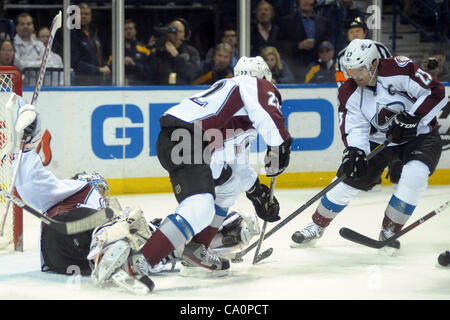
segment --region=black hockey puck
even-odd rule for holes
[[[438,262],[440,265],[445,267],[449,265],[450,263],[450,251],[446,251],[442,253],[441,253],[438,258]]]

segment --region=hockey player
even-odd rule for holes
[[[218,81],[208,89],[182,101],[167,111],[160,119],[161,129],[157,143],[157,153],[162,166],[168,171],[176,198],[179,203],[173,214],[166,217],[157,231],[153,233],[142,249],[142,253],[152,268],[172,252],[182,252],[185,263],[223,274],[229,269],[229,261],[210,254],[207,248],[218,229],[217,221],[223,219],[226,210],[215,205],[214,181],[226,173],[223,165],[210,166],[211,160],[215,157],[214,153],[224,147],[224,141],[233,139],[240,133],[253,128],[261,135],[268,146],[265,162],[266,174],[271,177],[281,174],[289,164],[291,138],[285,126],[285,120],[280,109],[281,97],[279,92],[271,82],[271,74],[267,65],[261,57],[241,57],[234,69],[235,77]],[[260,217],[267,221],[275,221],[279,219],[277,206],[270,204],[268,188],[263,186],[256,180],[253,186],[248,190],[247,195],[261,210],[256,209]],[[110,250],[112,254],[104,253],[105,267],[112,259],[108,257],[126,255],[126,245]],[[102,268],[102,259],[98,267]]]
[[[109,196],[109,187],[106,181],[98,174],[81,173],[70,179],[61,180],[44,168],[38,154],[34,151],[41,138],[40,127],[40,117],[34,106],[27,104],[24,99],[12,93],[9,103],[14,111],[15,132],[11,151],[19,146],[16,141],[26,140],[24,151],[18,170],[15,186],[20,196],[33,207],[60,221],[71,221],[85,217],[100,209],[115,203]],[[93,264],[89,260],[93,258],[110,244],[120,240],[128,242],[135,250],[130,256],[136,255],[143,243],[142,235],[148,238],[159,226],[153,223],[147,224],[142,211],[128,208],[123,211],[117,201],[113,208],[117,216],[110,223],[85,232],[72,235],[63,235],[42,223],[40,250],[42,271],[49,271],[64,274],[72,274],[77,271],[82,275],[91,275]],[[220,227],[220,232],[215,236],[213,247],[220,247],[221,252],[228,253],[240,247],[247,242],[258,232],[256,219],[249,215],[243,215],[231,211],[226,220]],[[232,204],[239,194],[239,183],[253,184],[257,178],[256,173],[248,175],[247,179],[240,180],[233,176],[240,171],[236,169],[235,174],[227,178],[234,183],[222,181],[222,185],[216,187],[216,202],[222,205]],[[124,275],[122,271],[118,280],[122,285],[133,280],[133,274]],[[99,250],[95,251],[98,244],[102,246]],[[127,286],[132,291],[137,288]],[[13,166],[18,165],[15,160]],[[151,283],[147,278],[147,285]],[[139,236],[131,234],[136,232]],[[137,285],[142,291],[142,286]],[[244,162],[243,167],[247,166]]]
[[[368,32],[368,27],[364,21],[361,17],[357,17],[349,22],[346,32],[347,38],[349,43],[355,39],[366,39]],[[336,83],[339,88],[349,77],[343,66],[343,60],[345,52],[347,47],[339,52],[337,56],[336,63]],[[397,183],[402,169],[401,162],[395,159],[393,162],[389,164],[389,168],[388,175],[392,183]],[[376,47],[378,52],[378,56],[380,59],[385,58],[390,58],[391,54],[388,48],[384,44],[379,42],[375,42]],[[378,181],[378,185],[381,185],[381,176]]]
[[[29,104],[22,98],[12,93],[5,108],[13,113],[13,138],[8,143],[5,154],[18,150],[22,138],[26,141],[22,158],[18,170],[15,187],[20,197],[33,207],[47,213],[48,217],[63,221],[70,221],[86,217],[101,208],[105,207],[109,191],[105,180],[98,175],[85,176],[81,179],[68,179],[60,180],[50,172],[45,170],[38,154],[34,151],[41,140],[41,121],[34,106]],[[70,265],[78,266],[81,274],[88,275],[91,271],[86,256],[88,251],[82,251],[83,242],[89,249],[90,237],[89,233],[84,233],[71,236],[64,236],[57,233],[51,228],[43,224],[42,228],[40,248],[41,252],[41,265],[43,271],[54,271],[60,273],[65,273]],[[17,164],[16,158],[13,163],[14,168]]]
[[[338,89],[340,127],[345,148],[341,165],[337,173],[338,177],[346,174],[346,179],[324,195],[312,217],[312,222],[292,235],[293,247],[299,246],[321,237],[329,224],[351,201],[361,190],[366,191],[371,189],[390,161],[398,157],[404,164],[400,179],[385,211],[379,238],[383,240],[399,232],[412,214],[418,203],[422,194],[426,190],[429,176],[434,172],[441,155],[441,140],[437,130],[438,126],[436,115],[447,103],[444,87],[437,79],[421,69],[408,58],[399,56],[394,58],[380,59],[376,44],[371,40],[355,39],[349,45],[345,53],[343,63],[351,78]],[[367,162],[364,157],[378,145],[384,142],[388,136],[392,136],[392,142],[382,151]],[[401,244],[397,241],[392,245],[398,249]]]

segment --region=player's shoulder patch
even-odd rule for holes
[[[409,62],[413,62],[408,57],[404,56],[396,56],[394,59],[398,66],[401,67],[405,67]]]

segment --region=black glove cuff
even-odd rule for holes
[[[252,200],[262,196],[260,195],[263,195],[264,191],[260,183],[259,178],[257,178],[254,184],[246,193],[247,197],[251,200]]]

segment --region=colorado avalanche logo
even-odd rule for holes
[[[378,130],[382,132],[386,132],[394,119],[395,115],[405,110],[405,106],[401,101],[397,101],[386,104],[387,105],[377,103],[376,107],[377,111],[373,118],[371,120],[371,124]]]
[[[396,56],[394,59],[399,67],[404,67],[410,62],[412,61],[407,57],[403,56]]]

